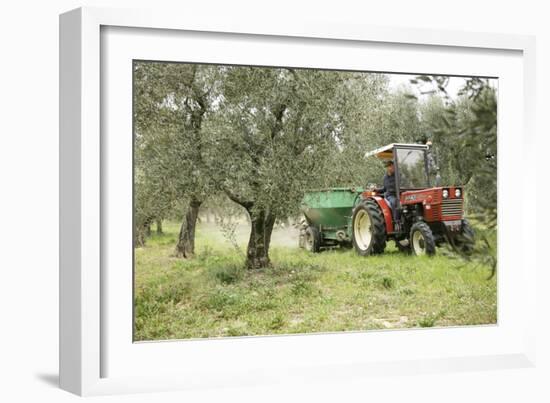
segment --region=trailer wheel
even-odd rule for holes
[[[308,226],[305,232],[305,249],[309,251],[315,253],[319,253],[321,244],[320,233],[316,227]]]
[[[362,256],[366,256],[370,254],[378,254],[383,253],[386,245],[386,231],[383,214],[380,208],[376,202],[372,200],[365,200],[356,205],[352,214],[353,244],[357,253]]]
[[[417,222],[411,227],[410,236],[411,248],[413,253],[418,256],[423,255],[427,255],[431,256],[435,254],[436,249],[434,237],[432,232],[430,228],[426,223],[422,222]]]

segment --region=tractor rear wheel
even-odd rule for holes
[[[320,234],[317,228],[312,226],[308,226],[305,232],[305,249],[311,252],[316,253],[320,252],[320,248],[321,244]]]
[[[383,253],[386,245],[386,229],[383,214],[377,203],[372,198],[361,202],[354,207],[352,214],[353,244],[355,249],[358,254],[362,256],[366,256],[370,254],[378,254]]]
[[[430,228],[426,223],[422,222],[418,222],[412,225],[410,233],[410,238],[411,248],[413,253],[418,256],[423,255],[427,255],[431,256],[435,254],[436,248],[434,237],[432,232]]]

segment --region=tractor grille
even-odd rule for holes
[[[463,212],[462,209],[462,199],[444,199],[442,202],[442,215],[445,216],[462,216]]]

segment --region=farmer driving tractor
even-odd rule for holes
[[[399,219],[398,221],[397,195],[395,175],[395,169],[394,164],[392,160],[387,160],[384,164],[386,168],[386,173],[383,178],[382,183],[383,183],[383,187],[375,191],[384,195],[384,199],[387,201],[392,211],[393,220],[395,224],[393,225],[398,225]]]

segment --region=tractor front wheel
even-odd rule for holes
[[[320,252],[320,248],[321,244],[320,234],[317,228],[312,226],[308,226],[305,232],[305,249],[311,252],[316,253]]]
[[[435,254],[436,248],[434,237],[432,232],[430,228],[426,223],[422,222],[416,222],[411,228],[410,234],[410,238],[411,248],[413,253],[418,256],[423,255],[427,255],[431,256]]]
[[[383,214],[377,203],[373,200],[366,200],[359,203],[354,209],[352,215],[353,241],[354,248],[359,255],[364,256],[371,254],[378,254],[383,253],[386,245],[386,232]]]
[[[456,236],[453,242],[454,247],[461,253],[467,255],[471,255],[474,249],[475,243],[475,232],[466,219],[462,220],[462,229],[460,234]]]

